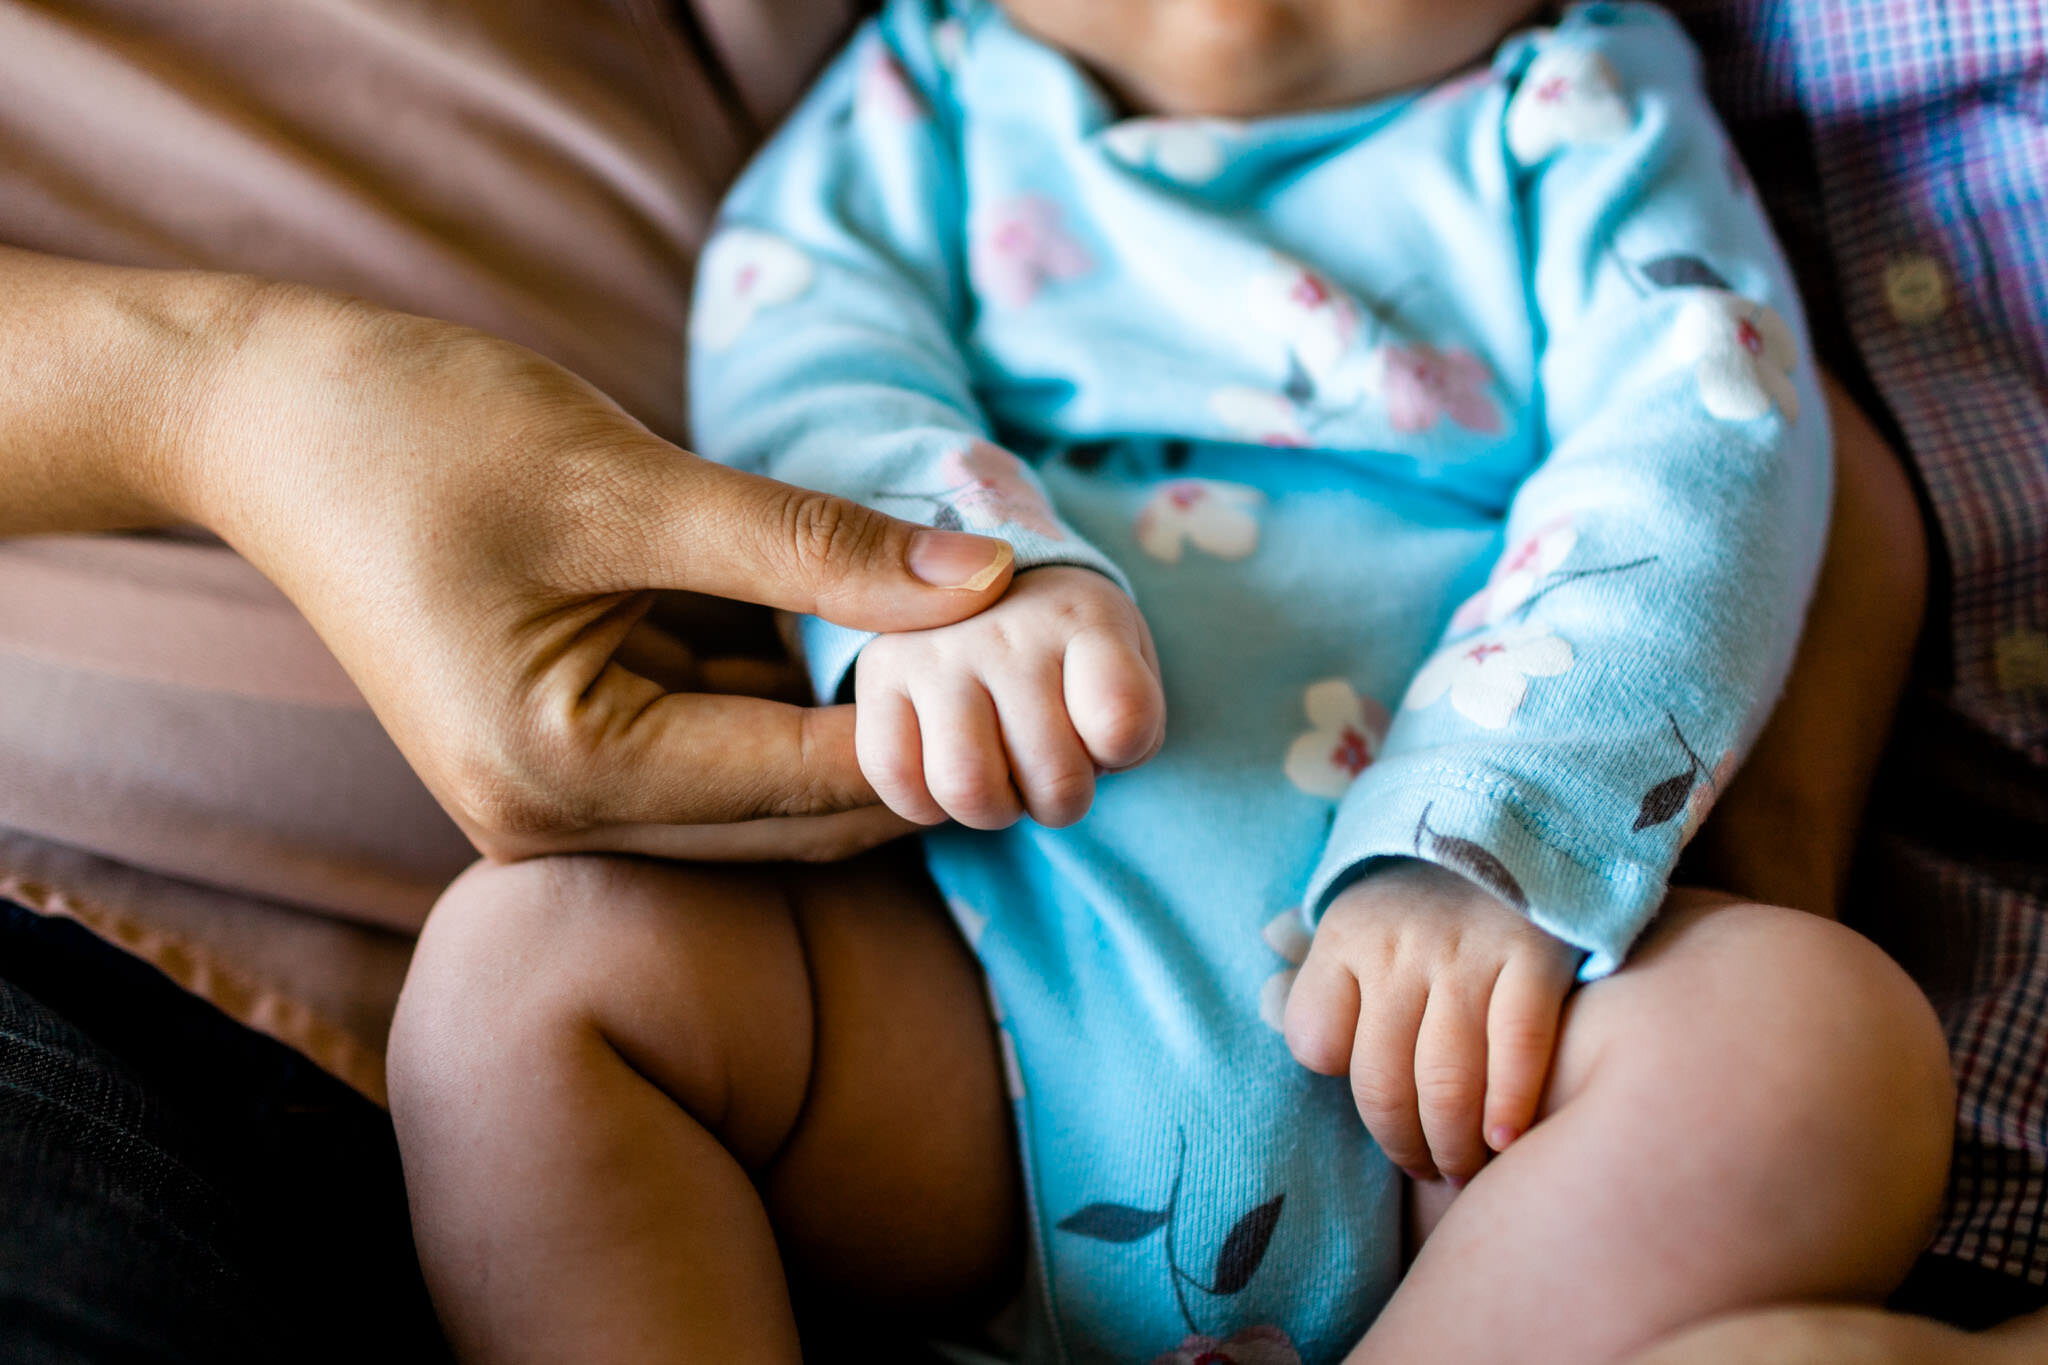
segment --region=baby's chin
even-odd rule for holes
[[[1433,82],[1466,68],[1486,53],[1458,54],[1456,61],[1427,63],[1425,69],[1388,68],[1377,63],[1360,63],[1350,68],[1324,67],[1287,73],[1276,64],[1262,65],[1247,62],[1208,73],[1183,67],[1148,79],[1150,73],[1126,72],[1109,77],[1110,83],[1127,108],[1137,113],[1173,118],[1206,118],[1247,120],[1352,107]]]

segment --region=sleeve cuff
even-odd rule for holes
[[[1628,858],[1586,851],[1561,836],[1563,825],[1507,775],[1422,770],[1396,762],[1369,767],[1346,796],[1303,902],[1312,926],[1337,894],[1388,858],[1416,858],[1442,866],[1485,887],[1548,932],[1586,953],[1579,979],[1589,981],[1611,974],[1662,904],[1667,887],[1666,869]]]
[[[798,633],[804,664],[816,697],[825,702],[844,701],[856,657],[876,633],[849,629],[809,615],[798,620]],[[1126,575],[1110,558],[1077,537],[1051,538],[1012,524],[993,530],[972,527],[973,533],[1007,541],[1015,553],[1017,572],[1059,565],[1087,568],[1102,573],[1128,594],[1135,595]]]

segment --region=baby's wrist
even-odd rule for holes
[[[1417,858],[1393,857],[1383,859],[1333,897],[1324,916],[1343,909],[1348,911],[1379,910],[1420,912],[1425,908],[1437,913],[1450,906],[1496,907],[1513,913],[1500,899],[1472,880],[1438,864]]]

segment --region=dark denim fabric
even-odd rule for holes
[[[21,1365],[129,1362],[230,1365],[240,1362],[445,1362],[411,1245],[397,1154],[389,1119],[382,1111],[290,1050],[238,1024],[78,926],[0,902],[0,1361]]]

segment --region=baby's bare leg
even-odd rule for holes
[[[1794,1300],[1878,1300],[1902,1277],[1931,1228],[1945,1178],[1953,1104],[1944,1042],[1932,1010],[1900,970],[1860,936],[1818,917],[1679,892],[1649,941],[1621,974],[1582,990],[1568,1009],[1542,1121],[1479,1174],[1442,1216],[1394,1298],[1350,1360],[1355,1364],[1425,1360],[1555,1362],[1591,1365],[1624,1359],[1674,1331],[1733,1309]]]
[[[907,1308],[988,1299],[1004,1291],[1021,1247],[1021,1209],[1000,1067],[976,967],[927,889],[875,862],[788,873],[724,872],[626,860],[570,859],[474,869],[447,892],[426,928],[393,1033],[390,1080],[424,1267],[452,1341],[465,1361],[794,1362],[799,1356],[784,1268],[849,1293]]]

